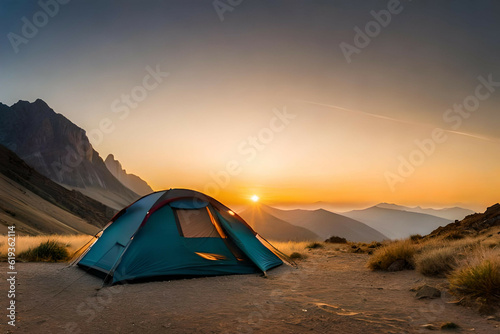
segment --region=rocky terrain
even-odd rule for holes
[[[445,226],[438,228],[430,233],[426,238],[433,238],[438,236],[447,235],[453,237],[454,234],[458,238],[469,235],[473,236],[483,231],[496,226],[500,226],[500,205],[498,203],[488,208],[484,213],[478,213],[470,215],[459,221],[458,220]]]
[[[103,160],[91,145],[85,131],[60,114],[51,109],[44,101],[39,99],[34,102],[20,101],[9,107],[0,103],[0,143],[17,154],[22,159],[41,174],[56,182],[71,188],[84,190],[91,189],[87,194],[117,209],[122,207],[137,199],[139,196],[125,186],[110,173]],[[99,193],[100,197],[93,195]],[[107,197],[107,201],[102,200]]]

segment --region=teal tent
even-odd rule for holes
[[[283,263],[275,249],[252,229],[244,220],[231,210],[211,197],[192,190],[182,189],[171,189],[153,193],[143,197],[116,214],[102,232],[98,234],[99,238],[88,248],[78,262],[79,266],[106,277],[106,281],[112,283],[137,280],[146,280],[170,277],[185,277],[264,272]]]

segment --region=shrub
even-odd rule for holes
[[[328,243],[346,244],[347,242],[347,240],[345,238],[336,236],[332,236],[326,240],[324,241]]]
[[[410,236],[410,240],[413,242],[417,242],[423,238],[420,234],[415,234]]]
[[[375,250],[369,260],[367,264],[368,268],[375,270],[386,270],[393,263],[398,260],[405,260],[405,267],[409,269],[414,268],[414,256],[416,252],[415,246],[408,240],[400,240],[402,241],[397,241]]]
[[[305,259],[306,257],[306,256],[302,254],[297,252],[292,252],[294,253],[290,254],[290,258],[294,260],[299,259]]]
[[[66,247],[62,244],[52,240],[47,241],[42,243],[38,246],[34,248],[31,248],[24,252],[19,255],[20,259],[32,262],[37,262],[41,261],[46,262],[52,262],[63,261],[67,259],[69,255]]]
[[[461,327],[457,324],[452,322],[448,322],[441,324],[440,329],[442,330],[446,330],[457,329]]]
[[[378,248],[382,246],[382,243],[374,241],[368,245],[368,248],[374,249]]]
[[[465,238],[464,234],[463,234],[459,232],[455,231],[450,233],[443,238],[446,240],[457,240]]]
[[[313,242],[309,244],[305,248],[312,249],[324,248],[324,247],[321,243],[317,242]]]
[[[486,258],[476,264],[469,264],[452,272],[449,278],[450,286],[450,290],[453,294],[471,299],[479,298],[487,303],[493,303],[498,300],[500,300],[500,259],[498,257],[490,259]]]
[[[432,249],[422,253],[415,256],[415,267],[417,271],[424,275],[428,276],[432,276],[445,277],[445,275],[451,272],[455,268],[457,264],[456,256],[456,249],[452,247],[445,247],[443,248]]]

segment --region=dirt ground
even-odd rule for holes
[[[7,325],[6,316],[2,316],[1,332],[6,333],[361,333],[426,333],[430,330],[421,326],[428,324],[438,326],[445,322],[454,322],[460,326],[459,332],[500,333],[500,321],[479,315],[475,310],[449,303],[453,298],[443,290],[442,298],[430,300],[417,300],[410,288],[425,283],[435,286],[444,286],[445,280],[427,278],[413,271],[390,273],[372,272],[364,267],[368,255],[343,253],[330,249],[311,250],[307,259],[300,262],[298,269],[284,265],[268,272],[268,279],[257,275],[237,275],[133,284],[101,288],[103,281],[76,267],[68,267],[64,264],[38,263],[19,263],[16,290],[17,319],[15,328]],[[1,283],[2,308],[6,313],[7,301],[6,284]],[[0,263],[0,272],[7,273],[6,263]]]

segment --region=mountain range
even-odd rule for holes
[[[393,204],[385,203],[381,203],[375,206],[382,208],[403,211],[413,212],[426,214],[442,218],[448,220],[461,220],[467,216],[476,213],[471,210],[458,207],[439,209],[426,208],[416,207],[410,207]]]
[[[363,210],[354,210],[349,212],[343,213],[343,215],[359,221],[379,231],[391,239],[397,239],[406,238],[412,235],[417,234],[424,235],[428,234],[437,228],[448,224],[452,221],[434,216],[428,214],[404,211],[374,206]]]
[[[85,131],[60,114],[54,112],[44,101],[38,99],[34,102],[20,101],[9,107],[4,104],[0,104],[0,143],[14,152],[29,165],[41,174],[58,183],[70,189],[75,189],[115,209],[120,209],[140,197],[139,195],[122,184],[108,169],[99,154],[95,151],[90,143]]]
[[[362,242],[381,241],[388,238],[385,235],[361,222],[323,209],[313,210],[303,210],[299,209],[293,210],[282,210],[261,204],[261,209],[269,214],[295,225],[308,229],[319,235],[322,240],[327,239],[332,236],[339,236],[351,241]]]

